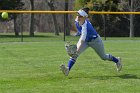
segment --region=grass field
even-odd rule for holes
[[[0,54],[1,52],[0,59],[0,93],[140,93],[140,38],[136,38],[131,40],[128,38],[108,38],[104,43],[106,52],[118,56],[122,57],[123,68],[120,73],[117,72],[113,62],[105,61],[101,60],[94,51],[90,48],[85,51],[78,59],[77,62],[72,69],[68,77],[65,77],[59,69],[59,65],[63,63],[67,64],[69,57],[66,53],[64,46],[65,43],[62,36],[58,36],[34,37],[30,38],[28,37],[24,38],[24,42],[20,42],[20,38],[16,38],[7,36],[9,37],[0,37]],[[76,44],[77,37],[67,37],[66,40],[73,40]]]

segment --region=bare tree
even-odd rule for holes
[[[15,36],[19,36],[19,31],[18,27],[19,27],[17,23],[17,18],[14,18],[13,22],[14,20],[14,28]]]
[[[65,27],[66,33],[65,33],[68,37],[70,34],[70,30],[69,21],[68,14],[64,14],[65,22]],[[68,0],[65,0],[65,11],[68,11]]]
[[[127,0],[127,3],[126,0],[121,0],[121,3],[122,11],[126,11],[135,12],[140,10],[140,0]],[[127,18],[130,22],[130,30],[129,37],[134,37],[134,28],[135,24],[134,23],[135,19],[135,15],[131,14],[130,13],[129,19],[126,15],[125,18]]]
[[[31,14],[31,18],[30,27],[30,36],[34,36],[34,14]],[[30,0],[31,4],[31,10],[34,10],[34,0]]]
[[[134,15],[132,14],[130,14],[130,37],[134,37]],[[130,3],[130,10],[132,13],[134,9],[133,8],[133,0],[129,1]]]
[[[59,28],[58,23],[56,17],[56,15],[54,14],[52,14],[54,26],[55,28],[55,32],[54,30],[55,34],[55,35],[59,35]],[[55,11],[54,0],[46,0],[47,4],[48,2],[48,6],[49,6],[51,11]]]

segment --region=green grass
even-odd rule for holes
[[[113,62],[105,61],[101,60],[94,51],[90,48],[85,51],[78,59],[77,62],[72,69],[68,77],[65,77],[59,69],[59,65],[63,63],[67,64],[69,57],[66,53],[64,46],[65,42],[64,43],[62,35],[58,36],[46,35],[46,36],[31,37],[33,38],[28,37],[24,38],[24,42],[20,42],[20,38],[8,37],[0,37],[0,54],[1,52],[0,59],[0,93],[139,93],[140,91],[140,56],[139,58],[140,52],[140,38],[138,38],[131,40],[128,38],[107,38],[107,41],[104,41],[105,48],[106,52],[118,56],[122,57],[123,69],[119,74],[116,70]],[[74,40],[75,44],[79,37],[66,37],[66,40]],[[13,40],[17,42],[13,42]]]

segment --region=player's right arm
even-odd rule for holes
[[[76,28],[79,33],[81,34],[82,27],[79,25],[78,18],[76,18],[75,21]]]

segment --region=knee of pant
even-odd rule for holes
[[[101,56],[102,61],[103,60],[107,60],[106,56]]]

